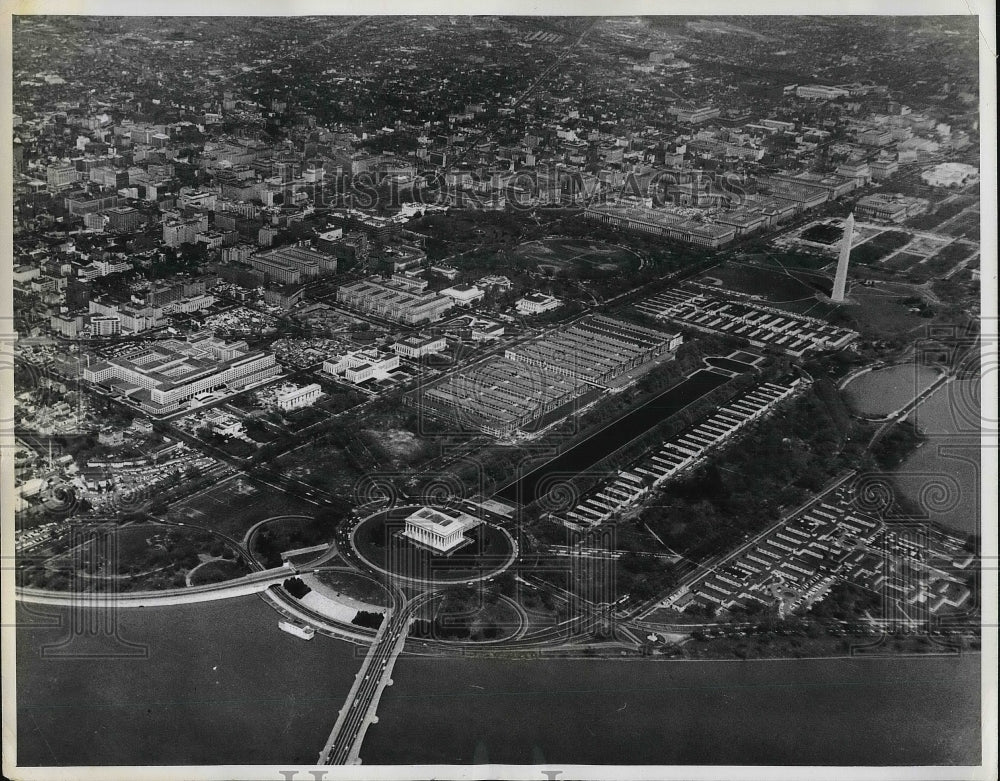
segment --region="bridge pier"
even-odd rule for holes
[[[379,722],[376,712],[381,695],[385,687],[392,684],[391,674],[394,663],[405,644],[415,604],[411,604],[396,614],[387,614],[361,666],[326,744],[320,753],[319,764],[360,764],[359,751],[368,727]]]

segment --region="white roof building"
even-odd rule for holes
[[[537,293],[529,293],[517,301],[515,305],[518,312],[523,315],[530,315],[537,314],[554,309],[561,305],[561,301],[553,296]]]
[[[951,187],[964,185],[977,179],[979,175],[979,170],[973,166],[955,162],[949,162],[940,164],[922,173],[921,177],[928,185],[939,187]]]
[[[477,286],[461,284],[440,291],[440,295],[448,297],[458,305],[463,306],[468,306],[484,297],[484,291]]]
[[[349,381],[356,384],[364,382],[370,379],[383,380],[387,378],[391,372],[399,367],[399,355],[393,355],[385,356],[374,348],[350,351],[335,360],[324,361],[323,372],[334,375],[343,375]]]
[[[480,520],[463,512],[451,510],[445,512],[423,506],[406,518],[403,536],[442,553],[449,553],[469,540],[463,534],[481,524]]]
[[[430,335],[426,336],[414,335],[409,335],[394,343],[392,348],[396,354],[410,358],[417,358],[440,352],[446,348],[447,344],[445,337],[440,335]]]

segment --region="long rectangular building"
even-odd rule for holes
[[[626,469],[615,474],[584,496],[578,504],[566,513],[566,518],[575,523],[592,526],[604,522],[648,493],[651,488],[677,476],[698,463],[710,450],[724,444],[743,428],[771,412],[776,405],[793,395],[802,386],[802,380],[796,379],[786,384],[766,382],[741,395],[663,445],[658,451],[653,451]]]
[[[581,381],[552,371],[546,368],[498,357],[476,365],[465,371],[450,375],[442,381],[416,391],[408,400],[424,410],[449,419],[466,428],[476,429],[495,436],[508,435],[582,395],[589,388]]]
[[[248,258],[249,264],[255,269],[263,273],[269,281],[281,284],[297,284],[301,281],[312,279],[326,273],[334,273],[337,269],[337,259],[333,256],[307,247],[297,246],[286,246],[258,253]]]
[[[587,207],[584,214],[586,218],[626,230],[667,238],[686,243],[712,248],[718,248],[734,240],[737,234],[736,228],[731,225],[699,221],[661,209],[654,209],[646,207],[606,204]]]
[[[559,374],[574,377],[595,385],[601,385],[642,364],[666,352],[673,352],[680,346],[682,338],[679,334],[659,332],[622,321],[598,315],[592,315],[569,325],[554,334],[510,347],[505,352],[505,358],[547,368]]]
[[[161,341],[135,348],[108,359],[94,362],[82,369],[85,381],[107,385],[120,394],[136,401],[141,409],[150,414],[167,414],[178,410],[182,403],[199,394],[224,388],[236,391],[278,375],[281,371],[273,353],[249,350],[245,342],[226,342],[206,334],[195,334],[186,341],[175,339]]]
[[[450,298],[428,291],[419,291],[399,282],[378,277],[372,277],[360,282],[341,286],[337,292],[337,301],[355,309],[407,325],[438,321],[455,304]]]
[[[721,291],[707,292],[693,285],[686,285],[653,296],[637,305],[637,309],[656,318],[700,331],[738,337],[757,347],[773,347],[798,358],[812,350],[841,349],[858,337],[857,332],[833,326],[821,320],[721,295]]]
[[[678,347],[683,339],[679,334],[662,332],[599,315],[591,315],[558,330],[508,348],[503,357],[492,358],[417,391],[408,398],[409,402],[429,412],[495,436],[506,436],[588,393],[596,394],[616,378]]]

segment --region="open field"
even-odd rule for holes
[[[702,282],[714,277],[722,283],[722,287],[760,297],[772,305],[788,311],[824,319],[837,310],[837,306],[822,299],[829,294],[832,283],[824,273],[813,273],[805,269],[795,270],[744,264],[731,263],[713,269]]]
[[[545,267],[564,272],[585,269],[591,269],[600,271],[633,270],[638,267],[639,260],[634,252],[613,245],[582,239],[547,239],[523,244],[508,254],[514,261],[532,267]]]
[[[440,640],[457,640],[490,641],[509,637],[517,631],[521,624],[518,614],[512,605],[473,588],[458,588],[447,591],[434,607],[433,618],[417,622],[411,633],[417,637],[430,636]]]
[[[389,600],[385,588],[359,573],[333,570],[324,570],[316,574],[316,579],[322,584],[338,593],[370,605],[381,606],[389,606]]]
[[[900,251],[882,263],[881,268],[894,271],[906,271],[922,261],[925,256],[904,251]]]
[[[934,278],[941,277],[946,274],[958,264],[970,256],[976,250],[970,245],[959,243],[954,243],[943,248],[935,255],[919,264],[913,266],[906,271],[906,278],[910,281],[917,283],[922,283]]]
[[[281,554],[287,551],[311,547],[315,545],[332,542],[336,527],[337,517],[326,515],[319,517],[308,515],[282,517],[276,518],[256,528],[252,534],[247,546],[255,559],[268,568],[280,566],[283,559]]]
[[[911,334],[915,329],[928,326],[931,321],[912,310],[911,300],[917,294],[912,289],[907,293],[895,287],[890,289],[886,286],[868,287],[853,285],[848,296],[854,305],[845,309],[851,318],[855,320],[863,332],[882,338],[900,337]]]
[[[969,210],[941,229],[954,237],[960,237],[975,241],[980,240],[980,212]]]
[[[195,524],[239,538],[254,524],[269,517],[292,514],[310,514],[316,509],[314,505],[298,500],[285,493],[245,478],[239,477],[216,485],[205,491],[171,506],[166,516],[169,520]]]
[[[233,547],[206,530],[148,523],[140,523],[118,527],[108,524],[83,525],[35,550],[35,558],[23,568],[23,585],[55,589],[70,589],[88,591],[129,591],[184,587],[188,573],[199,568],[204,558],[236,555]],[[225,562],[243,570],[239,574],[246,573],[242,565]]]
[[[870,265],[910,242],[911,234],[897,230],[891,230],[879,234],[859,245],[854,246],[851,253],[851,264]]]
[[[802,239],[813,242],[829,245],[839,242],[843,235],[843,230],[839,225],[824,223],[819,223],[805,230],[800,234]]]
[[[813,302],[819,285],[819,278],[789,274],[777,268],[771,269],[753,265],[730,263],[713,269],[708,275],[721,281],[724,288],[761,297],[775,304],[805,301]],[[810,283],[815,279],[817,287]]]
[[[978,198],[974,196],[960,195],[947,203],[936,207],[932,211],[915,216],[907,221],[908,226],[922,230],[932,230],[960,213],[965,209],[978,203]]]
[[[247,566],[240,562],[221,559],[206,562],[193,569],[190,575],[191,585],[202,585],[221,582],[240,577],[249,573]]]

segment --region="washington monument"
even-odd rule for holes
[[[832,296],[832,301],[840,303],[844,301],[848,267],[855,224],[853,212],[851,213],[845,222],[843,236],[840,247],[839,258],[834,281]]]

